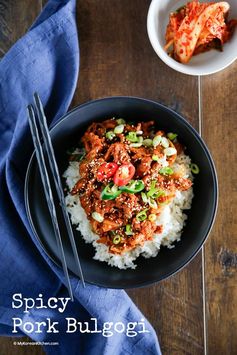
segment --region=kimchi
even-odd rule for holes
[[[189,62],[193,55],[204,52],[213,48],[220,50],[223,50],[223,44],[227,42],[231,37],[237,24],[237,20],[232,20],[228,21],[228,14],[230,6],[227,2],[209,3],[201,3],[198,1],[193,1],[188,3],[170,15],[165,37],[166,41],[165,49],[168,54],[178,61],[185,64]]]

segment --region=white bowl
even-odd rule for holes
[[[169,14],[189,1],[183,0],[153,0],[150,5],[147,20],[147,29],[149,38],[153,48],[162,61],[175,70],[190,75],[206,75],[215,73],[229,66],[237,57],[237,28],[236,28],[233,36],[230,41],[223,45],[224,50],[221,52],[213,50],[193,56],[188,64],[183,64],[178,62],[169,56],[164,50],[166,29],[169,19]],[[237,19],[237,4],[236,0],[228,0],[230,7],[229,19]]]

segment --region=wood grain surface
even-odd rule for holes
[[[21,1],[13,0],[0,0],[0,57],[4,55],[5,53],[17,40],[19,38],[27,31],[40,11],[42,6],[41,0],[34,0],[34,3],[30,0],[19,0]]]
[[[210,354],[237,354],[237,235],[237,149],[236,145],[237,139],[237,101],[236,99],[237,87],[236,75],[237,71],[237,61],[227,69],[219,73],[203,79],[203,136],[207,143],[212,153],[215,162],[219,180],[219,207],[215,225],[205,247],[205,273],[207,332],[208,349]]]
[[[146,16],[150,1],[146,0],[77,0],[77,17],[80,47],[80,75],[77,89],[71,107],[95,98],[116,95],[129,95],[145,97],[161,102],[182,114],[197,130],[202,126],[202,133],[212,152],[218,170],[220,193],[219,210],[214,228],[205,246],[204,260],[201,251],[190,264],[177,274],[158,284],[141,289],[131,290],[128,293],[157,331],[163,355],[197,355],[206,354],[215,355],[237,355],[237,339],[236,335],[237,323],[237,294],[236,290],[237,278],[237,256],[236,215],[237,183],[236,152],[235,141],[237,137],[236,131],[237,103],[236,99],[237,85],[236,78],[237,63],[222,72],[202,79],[202,120],[199,122],[198,101],[198,79],[175,72],[160,61],[152,49],[146,33]],[[25,32],[41,9],[42,1],[18,0],[0,1],[0,57]],[[41,347],[27,347],[13,346],[14,338],[0,338],[0,355],[43,354]]]

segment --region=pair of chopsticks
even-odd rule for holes
[[[71,225],[67,211],[65,201],[63,190],[57,164],[50,136],[45,114],[41,100],[38,94],[34,93],[34,106],[31,104],[27,107],[29,123],[39,168],[41,178],[48,207],[50,214],[57,243],[61,256],[61,260],[64,273],[66,280],[66,285],[71,299],[73,302],[73,295],[64,250],[56,211],[55,204],[48,172],[45,160],[45,155],[49,163],[51,175],[54,183],[64,219],[65,224],[71,245],[79,276],[85,288],[85,284],[81,266]],[[42,135],[45,149],[42,148],[38,127],[39,127]]]

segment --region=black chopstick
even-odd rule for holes
[[[62,264],[63,269],[66,280],[66,284],[68,289],[71,300],[73,301],[73,295],[69,277],[63,246],[61,236],[57,219],[56,210],[54,202],[53,197],[50,181],[45,162],[43,151],[40,140],[35,115],[35,111],[32,105],[27,106],[28,111],[28,115],[30,128],[33,141],[39,168],[47,203],[51,217],[52,222],[59,250],[61,254],[61,258]]]
[[[51,140],[49,132],[46,118],[41,100],[38,94],[35,92],[34,97],[35,105],[37,109],[37,112],[43,139],[45,146],[46,153],[47,153],[51,171],[59,200],[63,215],[68,234],[70,241],[74,257],[80,278],[84,287],[85,287],[85,284],[82,270],[79,258],[73,233],[65,202],[65,199],[62,186],[59,172]]]

